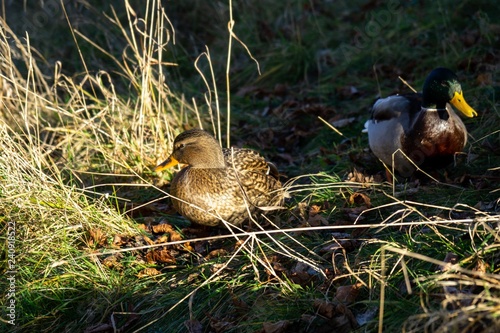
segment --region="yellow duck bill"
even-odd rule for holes
[[[477,112],[470,106],[468,104],[465,100],[462,92],[455,92],[453,97],[450,101],[451,104],[455,107],[465,116],[470,118],[476,116],[477,116]]]
[[[175,166],[179,164],[179,161],[174,158],[175,157],[170,156],[169,158],[154,168],[154,171],[157,172],[165,170]]]

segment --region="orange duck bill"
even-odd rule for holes
[[[169,158],[157,166],[155,167],[154,171],[157,172],[162,171],[177,165],[179,164],[179,161],[174,158],[175,157],[170,156]]]

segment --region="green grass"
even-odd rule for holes
[[[358,331],[380,332],[463,331],[487,331],[498,326],[499,282],[498,222],[499,113],[499,5],[489,1],[390,2],[238,1],[231,3],[189,1],[169,2],[165,8],[154,1],[130,1],[130,12],[122,1],[101,5],[38,3],[24,8],[18,3],[3,3],[0,42],[0,228],[2,326],[12,331],[69,332],[125,331],[136,332],[267,332],[281,325],[277,332]],[[156,175],[151,169],[170,152],[174,135],[200,124],[209,130],[220,127],[224,146],[230,133],[231,145],[256,148],[279,166],[292,196],[285,210],[253,224],[251,231],[196,230],[173,212],[165,195],[172,174]],[[399,181],[393,186],[383,182],[383,167],[368,150],[367,138],[361,131],[375,97],[410,92],[398,75],[419,90],[429,70],[442,65],[456,70],[469,103],[480,116],[466,121],[470,136],[465,157],[436,177],[441,181]],[[7,323],[9,259],[9,222],[15,222],[15,274],[16,326]],[[230,8],[235,22],[231,53],[231,65],[226,76]],[[336,299],[344,287],[361,286],[345,304]],[[352,122],[334,132],[319,117],[331,123],[350,118]],[[447,253],[456,254],[456,265],[442,269]],[[170,223],[175,231],[153,232],[156,225]],[[364,313],[367,318],[358,329],[349,320],[351,314],[359,320]],[[230,107],[228,111],[226,83],[229,76]],[[259,63],[261,75],[246,48]],[[229,133],[226,128],[229,111],[231,121]],[[328,313],[322,300],[333,306]]]

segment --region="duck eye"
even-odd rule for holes
[[[181,149],[185,148],[185,144],[183,143],[182,143],[178,145],[177,149]]]

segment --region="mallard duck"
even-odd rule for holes
[[[217,226],[223,220],[234,225],[240,225],[259,209],[268,209],[275,208],[283,202],[282,187],[278,177],[278,170],[273,164],[269,163],[258,153],[250,149],[238,148],[222,149],[217,140],[206,131],[199,129],[192,129],[182,133],[175,138],[173,146],[173,151],[169,158],[155,168],[156,172],[172,167],[178,164],[188,164],[176,174],[171,183],[170,192],[175,210],[180,214],[195,223],[207,226]]]
[[[455,153],[462,151],[467,141],[467,131],[463,122],[448,103],[450,103],[460,111],[465,117],[472,117],[477,116],[476,111],[468,105],[463,96],[462,89],[457,77],[451,70],[444,68],[436,68],[427,77],[423,86],[422,94],[417,93],[391,96],[379,99],[373,104],[371,119],[366,123],[370,148],[379,159],[389,167],[393,166],[402,177],[410,177],[417,168],[408,159],[423,170],[428,171],[446,166],[453,161]]]

